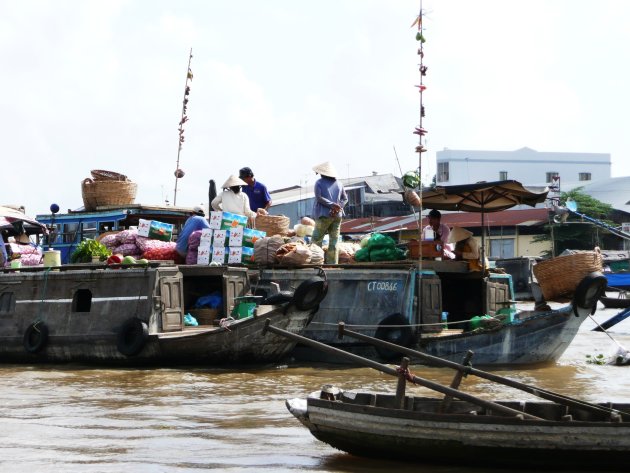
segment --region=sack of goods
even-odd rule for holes
[[[258,215],[255,220],[255,229],[263,231],[269,236],[277,235],[285,235],[289,232],[290,218],[283,215]]]
[[[276,255],[278,250],[284,243],[283,238],[277,235],[268,237],[257,240],[254,244],[254,261],[258,264],[273,264],[278,261]]]
[[[284,265],[301,265],[310,263],[311,257],[311,250],[305,243],[298,241],[296,242],[286,243],[279,248],[276,254],[276,256],[279,262]]]

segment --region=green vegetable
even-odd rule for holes
[[[78,245],[71,255],[70,260],[71,263],[82,263],[91,262],[93,256],[97,256],[101,261],[105,261],[111,254],[111,251],[101,243],[92,239],[85,239]]]

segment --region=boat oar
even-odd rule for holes
[[[263,329],[263,334],[268,331],[315,348],[327,353],[333,354],[393,376],[398,377],[400,372],[397,369],[377,362],[330,346],[276,327],[271,324],[268,318]],[[485,408],[489,410],[525,419],[542,420],[546,420],[539,417],[528,414],[463,392],[414,375],[410,375],[410,380],[414,383],[460,400],[466,401]]]
[[[418,358],[426,361],[436,366],[448,367],[462,372],[466,374],[470,374],[517,389],[548,400],[574,408],[610,416],[614,420],[621,418],[625,420],[630,420],[630,413],[628,413],[580,400],[562,395],[557,393],[523,383],[488,372],[447,360],[412,349],[404,347],[356,332],[346,329],[344,322],[339,322],[339,338],[346,336],[367,342],[377,346],[409,356],[413,358]]]

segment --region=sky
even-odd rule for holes
[[[630,139],[626,130],[630,108],[629,2],[624,0],[425,0],[423,4],[424,64],[428,67],[423,98],[428,150],[419,163],[413,131],[419,123],[418,63],[416,29],[410,27],[421,6],[417,0],[319,0],[315,2],[292,0],[99,0],[0,0],[0,153],[3,171],[0,204],[24,205],[28,214],[46,213],[53,202],[64,211],[82,206],[81,183],[95,168],[123,173],[139,185],[136,203],[149,204],[173,203],[181,112],[189,53],[192,47],[192,79],[180,164],[186,175],[178,181],[177,206],[206,204],[210,178],[219,185],[245,165],[271,190],[314,183],[313,165],[331,160],[343,178],[384,173],[401,174],[419,167],[426,182],[435,174],[435,152],[444,149],[515,150],[526,146],[539,151],[611,153],[612,177],[630,175]]]

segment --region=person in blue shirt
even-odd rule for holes
[[[256,212],[260,209],[267,210],[272,204],[271,198],[266,186],[255,179],[253,171],[248,167],[242,167],[239,172],[239,178],[246,182],[248,184],[242,187],[242,191],[249,197],[249,204],[252,211]]]
[[[194,207],[192,214],[186,221],[178,237],[176,244],[176,250],[179,255],[185,258],[188,250],[188,240],[190,236],[194,231],[206,228],[210,228],[208,221],[205,217],[205,213],[201,207]]]
[[[313,171],[322,176],[316,181],[314,189],[315,200],[312,212],[312,217],[316,222],[314,231],[312,237],[313,242],[321,247],[324,236],[328,233],[329,239],[328,249],[325,254],[325,264],[338,264],[338,258],[337,245],[340,235],[341,222],[344,215],[343,207],[347,204],[348,200],[343,184],[337,180],[338,174],[333,165],[329,161],[313,167]]]

